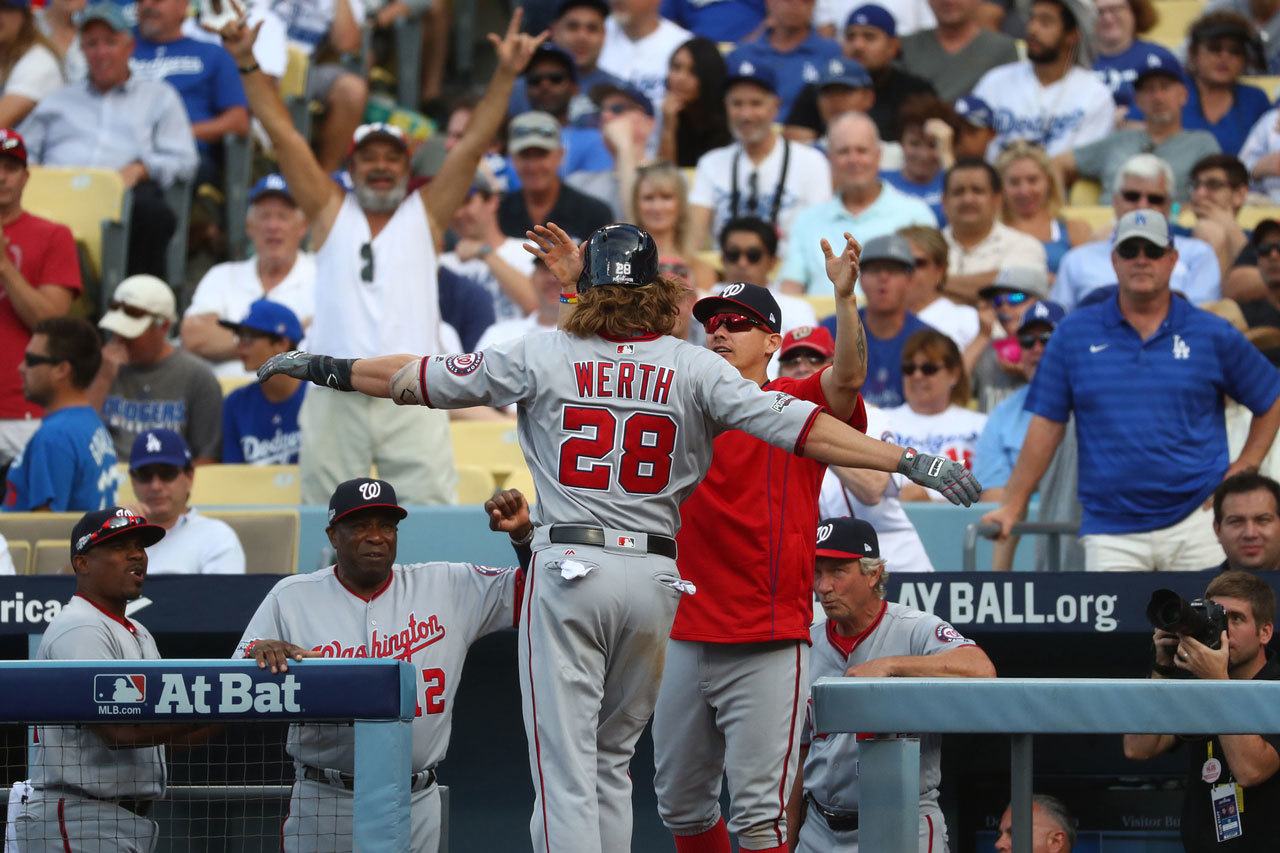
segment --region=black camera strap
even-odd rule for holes
[[[783,158],[778,180],[776,184],[767,222],[776,227],[785,185],[789,170],[790,148],[789,140],[781,137],[778,141],[783,145]],[[731,178],[730,218],[737,218],[739,214],[740,198],[740,191],[738,179],[740,161],[742,154],[742,148],[740,143],[739,148],[735,153],[732,161]],[[755,209],[746,212],[748,216],[758,216]]]

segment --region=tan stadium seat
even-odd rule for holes
[[[519,490],[530,504],[536,503],[536,491],[531,473],[525,468],[521,468],[511,474],[503,488]]]
[[[1161,0],[1156,4],[1159,20],[1155,27],[1144,36],[1148,39],[1159,43],[1172,50],[1180,49],[1186,39],[1190,25],[1200,16],[1204,9],[1204,0]]]
[[[78,513],[26,512],[24,513],[0,513],[0,533],[8,540],[11,545],[15,542],[27,542],[33,546],[41,540],[69,538],[73,527],[83,514]]]
[[[218,377],[218,381],[224,398],[232,392],[249,384],[255,378],[249,374],[242,376],[226,376]]]
[[[133,489],[127,462],[117,463],[117,483],[116,504],[122,506],[134,506],[137,502],[137,498]]]
[[[812,307],[818,319],[821,320],[834,314],[835,312],[835,299],[834,294],[808,294],[803,297]]]
[[[1237,216],[1237,221],[1243,229],[1250,230],[1256,227],[1258,223],[1265,219],[1275,219],[1280,220],[1280,207],[1270,206],[1247,206],[1242,208]],[[1177,223],[1189,228],[1196,224],[1196,218],[1193,212],[1188,208],[1182,211],[1177,219]]]
[[[1102,188],[1100,183],[1094,180],[1081,178],[1077,180],[1072,186],[1069,192],[1068,204],[1073,207],[1088,206],[1098,206],[1102,195]]]
[[[70,561],[70,540],[43,539],[36,542],[30,569],[31,574],[40,575],[71,574]]]
[[[300,503],[300,479],[297,465],[214,464],[199,466],[196,470],[191,502],[197,506],[248,505],[295,506]]]
[[[457,500],[459,504],[482,504],[492,496],[496,487],[496,482],[493,474],[488,470],[480,466],[457,466]]]
[[[1241,78],[1241,82],[1261,89],[1266,93],[1269,100],[1275,100],[1278,92],[1280,92],[1280,76],[1267,75],[1265,76],[1245,76]]]
[[[1103,205],[1089,205],[1085,206],[1070,206],[1062,209],[1062,217],[1069,219],[1077,219],[1083,221],[1095,230],[1108,227],[1114,222],[1115,217],[1113,209],[1109,206]]]
[[[236,532],[246,556],[246,572],[250,574],[294,574],[297,568],[300,517],[297,510],[274,509],[270,510],[202,510],[203,515],[224,521]]]
[[[505,487],[506,479],[515,471],[525,469],[526,463],[517,437],[515,422],[483,421],[454,421],[450,425],[455,464],[459,467],[471,466],[481,468],[493,474],[497,486]]]
[[[91,275],[101,282],[101,303],[103,308],[115,286],[124,277],[131,206],[131,196],[117,171],[103,168],[59,167],[31,166],[29,179],[23,193],[23,207],[30,212],[68,226],[77,242],[85,248],[92,267]]]
[[[16,574],[23,575],[29,573],[32,551],[32,546],[30,542],[24,541],[9,541],[6,546]]]

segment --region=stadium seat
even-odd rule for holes
[[[28,513],[0,513],[0,532],[11,545],[15,542],[27,542],[33,546],[41,540],[68,538],[75,524],[81,518],[81,513],[26,512]]]
[[[513,422],[483,421],[458,421],[450,423],[455,465],[459,467],[471,466],[478,467],[491,473],[499,487],[505,487],[507,478],[514,472],[524,470],[526,465]]]
[[[35,543],[34,555],[30,565],[30,574],[44,575],[67,574],[71,572],[70,565],[70,540],[42,539]]]
[[[234,529],[246,554],[246,574],[294,574],[297,568],[300,517],[297,509],[277,510],[216,510],[202,511],[205,516],[222,520]]]
[[[1062,209],[1062,216],[1066,218],[1082,220],[1095,230],[1111,226],[1115,218],[1113,209],[1109,206],[1101,205],[1089,205],[1085,206],[1072,206]]]
[[[495,490],[496,486],[494,475],[488,470],[480,466],[457,466],[457,499],[459,504],[482,504],[491,497]]]
[[[224,398],[233,391],[248,384],[253,380],[253,376],[247,374],[240,376],[221,376],[217,378]]]
[[[1157,5],[1159,20],[1155,27],[1144,36],[1148,39],[1161,44],[1171,50],[1178,50],[1186,40],[1188,29],[1204,10],[1204,3],[1200,0],[1162,0]]]
[[[1097,181],[1089,179],[1078,179],[1071,187],[1068,196],[1068,204],[1075,207],[1086,206],[1095,206],[1099,205],[1102,192],[1102,187]]]
[[[32,166],[23,195],[23,206],[29,212],[68,225],[78,243],[85,248],[92,267],[87,273],[99,282],[99,308],[104,310],[116,285],[125,276],[132,197],[116,170],[88,168]]]
[[[835,299],[834,294],[808,294],[803,297],[812,307],[818,319],[821,320],[834,314],[835,312]]]
[[[521,468],[511,474],[503,485],[503,488],[519,490],[530,504],[535,503],[537,499],[533,478],[527,468]]]
[[[199,466],[196,470],[191,502],[198,506],[255,505],[280,506],[295,506],[300,503],[300,479],[297,465],[216,464]]]
[[[1258,223],[1265,219],[1280,219],[1280,207],[1270,206],[1245,206],[1237,216],[1237,221],[1243,228],[1250,230],[1256,227]],[[1188,208],[1184,208],[1176,219],[1177,223],[1188,228],[1194,227],[1196,220],[1194,213]]]
[[[23,575],[29,573],[32,551],[31,543],[26,541],[9,541],[7,545],[7,549],[17,575]]]
[[[1245,76],[1241,78],[1241,82],[1261,89],[1266,93],[1269,100],[1274,100],[1280,91],[1280,76],[1266,75],[1268,76]]]

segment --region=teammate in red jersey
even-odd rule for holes
[[[729,828],[743,851],[786,851],[785,808],[796,773],[806,691],[818,498],[826,466],[815,460],[795,457],[743,432],[730,430],[714,439],[712,464],[703,481],[681,507],[678,568],[697,591],[681,599],[668,645],[666,666],[653,723],[659,813],[675,837],[677,853],[730,853]],[[764,390],[783,392],[819,405],[860,431],[866,431],[866,413],[858,390],[867,375],[866,341],[853,294],[862,249],[849,233],[838,256],[825,239],[821,244],[836,297],[837,335],[834,363],[804,379],[767,379],[768,361],[781,345],[781,312],[769,289],[739,282],[695,304],[694,315],[707,329],[707,345]],[[727,826],[718,804],[722,777],[727,773],[732,811]]]

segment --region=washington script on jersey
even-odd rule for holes
[[[368,645],[346,646],[336,639],[313,647],[313,651],[319,652],[322,657],[341,658],[390,658],[411,662],[414,654],[442,640],[446,632],[437,615],[431,614],[426,620],[419,620],[414,612],[409,612],[407,627],[394,633],[381,634],[375,628]]]

